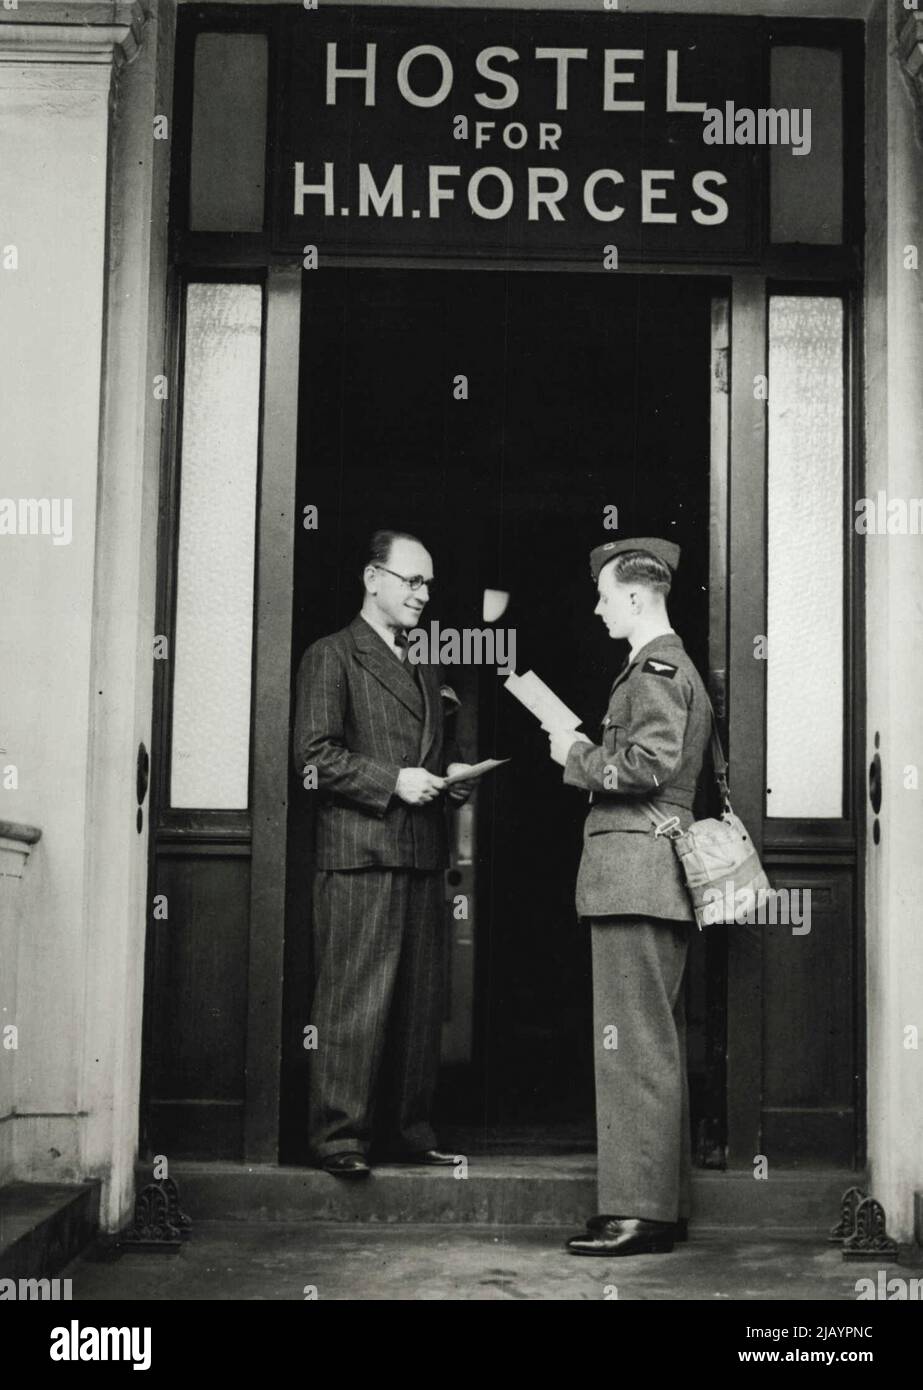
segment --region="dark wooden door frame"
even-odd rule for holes
[[[292,558],[294,540],[295,434],[297,413],[299,270],[271,271],[267,316],[264,458],[260,509],[258,627],[255,713],[251,946],[246,1115],[247,1158],[262,1162],[277,1162],[284,928],[285,814],[287,804]],[[767,275],[732,270],[723,277],[730,286],[730,439],[728,455],[728,566],[726,604],[728,640],[728,728],[735,808],[760,844],[764,818],[766,703],[765,662],[753,659],[753,638],[766,631],[766,404],[753,393],[754,378],[768,374]],[[729,1167],[749,1167],[760,1148],[762,1082],[762,948],[759,928],[732,929],[728,949],[727,1052],[727,1134]],[[402,260],[376,263],[383,271],[420,264]],[[529,262],[524,271],[561,267]],[[662,269],[633,267],[631,273],[663,273]],[[760,757],[744,756],[752,748],[760,749]]]
[[[244,1131],[244,1156],[251,1162],[278,1162],[287,806],[289,783],[292,577],[294,552],[300,338],[301,266],[270,266],[267,271],[261,436],[262,442],[257,539],[257,579],[254,634],[252,787],[250,813],[252,841]],[[767,275],[728,268],[720,277],[730,290],[730,410],[728,464],[728,564],[726,606],[728,643],[728,728],[735,808],[760,841],[764,814],[765,663],[752,658],[753,637],[766,631],[766,406],[753,392],[754,377],[767,375]],[[729,1165],[747,1167],[760,1149],[762,1057],[762,950],[758,929],[734,929],[728,946],[727,1120]],[[169,746],[167,700],[161,695],[160,760],[164,760]],[[561,270],[561,264],[513,266],[504,261],[502,269]],[[857,630],[847,659],[858,668]],[[631,274],[664,273],[663,268],[632,267]],[[761,748],[761,758],[743,756],[751,748]],[[490,269],[478,262],[457,269]],[[607,273],[574,264],[582,273]],[[676,274],[689,275],[689,267],[676,267]],[[376,263],[386,273],[393,263]],[[720,278],[710,266],[708,278]]]
[[[761,848],[765,778],[766,688],[764,663],[753,658],[753,638],[765,632],[766,598],[766,403],[754,393],[754,379],[768,375],[766,283],[762,275],[739,274],[732,278],[730,344],[730,414],[728,486],[729,563],[728,568],[728,736],[734,807]],[[727,1067],[727,1160],[730,1167],[748,1166],[759,1151],[762,1093],[762,940],[759,927],[728,928]],[[761,756],[740,756],[755,747]]]
[[[301,266],[268,269],[261,420],[262,452],[257,531],[257,577],[254,622],[253,749],[251,797],[252,842],[244,1132],[244,1157],[253,1162],[274,1163],[278,1160],[285,906],[285,868],[290,754],[291,612],[294,556],[301,300]]]

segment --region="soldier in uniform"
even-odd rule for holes
[[[627,639],[631,650],[611,689],[599,746],[573,731],[551,733],[551,757],[564,768],[563,782],[591,793],[575,897],[579,917],[589,921],[592,938],[593,1014],[598,1143],[598,1213],[566,1247],[578,1255],[621,1256],[672,1250],[674,1239],[684,1239],[689,1210],[690,1147],[685,1042],[684,982],[689,926],[694,919],[681,868],[669,838],[656,835],[644,802],[687,829],[711,727],[710,709],[703,683],[669,621],[665,602],[679,558],[679,546],[659,538],[613,540],[591,551],[591,574],[598,587],[597,612],[613,639]]]

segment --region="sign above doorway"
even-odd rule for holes
[[[409,254],[591,254],[602,259],[610,246],[635,258],[745,260],[756,255],[755,211],[764,152],[742,144],[709,142],[706,111],[768,106],[769,69],[764,27],[757,22],[594,14],[326,8],[288,15],[281,71],[283,121],[278,126],[275,239],[278,249]]]

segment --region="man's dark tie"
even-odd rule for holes
[[[394,632],[394,642],[398,657],[402,662],[406,661],[406,650],[409,644],[409,640],[406,631],[399,629]]]

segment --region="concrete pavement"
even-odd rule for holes
[[[219,1221],[196,1223],[191,1239],[177,1255],[126,1254],[111,1262],[96,1262],[88,1252],[62,1272],[73,1280],[74,1300],[332,1300],[407,1300],[450,1301],[501,1300],[814,1300],[857,1301],[857,1280],[877,1278],[880,1266],[888,1279],[918,1280],[923,1293],[923,1260],[899,1265],[843,1262],[839,1248],[793,1230],[773,1233],[745,1228],[699,1228],[671,1254],[615,1260],[570,1257],[561,1246],[574,1227],[390,1224],[327,1222]]]

